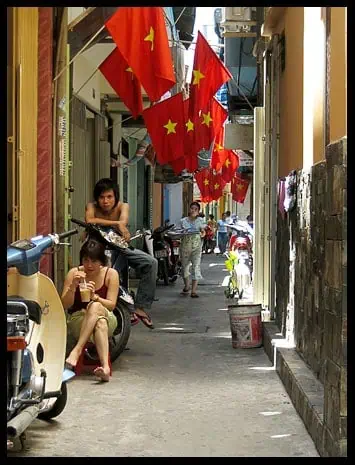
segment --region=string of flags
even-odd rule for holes
[[[169,164],[178,176],[184,169],[194,174],[201,193],[201,200],[206,201],[217,200],[222,194],[226,183],[231,182],[232,197],[239,202],[244,201],[249,182],[246,178],[237,173],[239,160],[237,152],[224,148],[224,126],[228,113],[215,97],[222,86],[233,77],[199,30],[196,44],[191,82],[189,86],[189,96],[182,92],[169,96],[169,91],[176,83],[173,64],[162,7],[121,7],[104,23],[115,44],[115,48],[98,68],[131,112],[133,118],[143,117],[149,136],[139,147],[135,156],[123,164],[127,166],[137,163],[142,158],[150,142],[153,147],[159,164]],[[142,87],[151,101],[151,106],[143,110]]]

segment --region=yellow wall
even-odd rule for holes
[[[334,141],[346,135],[347,135],[346,114],[347,97],[346,96],[346,75],[347,71],[346,58],[346,8],[342,7],[331,7],[331,26],[330,49],[330,137],[330,141]]]
[[[38,73],[38,7],[19,7],[14,9],[14,41],[15,47],[14,54],[17,84],[16,89],[17,100],[16,115],[16,147],[18,151],[17,163],[18,167],[18,175],[14,178],[17,186],[19,224],[18,233],[19,238],[30,237],[36,234],[37,165],[37,113],[38,103],[37,99]]]
[[[291,170],[302,168],[303,140],[303,49],[302,45],[303,31],[303,7],[291,7],[286,9],[285,14],[275,29],[275,33],[281,34],[285,29],[286,66],[280,77],[280,127],[279,176],[286,176]]]

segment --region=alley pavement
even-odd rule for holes
[[[48,423],[37,419],[27,431],[27,451],[17,452],[18,443],[8,456],[156,457],[319,457],[314,444],[292,404],[277,374],[273,369],[263,348],[245,349],[233,349],[227,311],[224,301],[222,282],[227,274],[222,257],[203,255],[202,272],[204,279],[198,289],[199,299],[179,295],[183,286],[181,279],[168,287],[157,285],[157,301],[153,303],[151,313],[156,329],[152,331],[140,324],[132,328],[128,348],[113,365],[113,377],[109,383],[100,384],[90,374],[77,377],[69,385],[69,395],[67,407],[59,417]]]

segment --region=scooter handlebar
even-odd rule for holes
[[[66,232],[64,232],[60,234],[58,234],[59,240],[63,239],[67,237],[69,237],[78,233],[78,230],[77,229],[73,229],[71,230],[70,230]]]
[[[89,227],[88,226],[88,224],[80,220],[79,220],[72,218],[71,217],[71,222],[72,222],[79,225],[80,226],[84,227],[85,228]]]

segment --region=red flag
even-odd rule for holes
[[[185,136],[184,140],[185,152],[185,166],[188,171],[192,173],[198,169],[198,162],[197,153],[194,147],[194,141],[195,137],[196,129],[198,125],[198,119],[190,118],[188,114],[189,108],[189,99],[186,99],[184,102],[185,129]]]
[[[137,78],[135,77],[131,68],[130,68],[117,47],[111,53],[101,64],[99,68],[102,73],[111,86],[120,97],[130,111],[134,119],[135,119],[142,113],[143,109],[141,91],[141,85]]]
[[[154,105],[143,111],[143,117],[149,134],[156,153],[159,164],[165,164],[172,160],[177,160],[183,156],[184,152],[184,127],[185,127],[183,102],[182,93],[179,93],[174,96]]]
[[[194,141],[194,149],[197,153],[201,150],[204,149],[208,150],[217,134],[222,130],[225,121],[228,115],[228,113],[220,103],[213,97],[203,111],[202,109],[196,127]]]
[[[234,177],[232,179],[231,189],[232,195],[233,200],[234,200],[239,203],[244,203],[248,189],[249,185],[249,180],[241,177],[241,176],[236,173]]]
[[[199,110],[206,107],[209,101],[215,94],[222,85],[232,77],[231,73],[227,69],[210,46],[202,34],[198,31],[198,35],[194,59],[192,79],[190,86],[190,103],[189,114],[194,115],[198,114]]]
[[[195,179],[199,188],[201,195],[201,201],[208,203],[214,200],[218,200],[223,194],[223,190],[226,183],[223,179],[220,174],[214,173],[212,169],[208,168],[204,168],[204,169],[195,174]]]
[[[217,135],[214,142],[214,146],[212,151],[211,164],[211,168],[215,169],[216,171],[220,171],[223,165],[223,164],[228,156],[228,152],[224,147],[224,126],[219,133]]]
[[[210,192],[210,188],[213,181],[211,178],[212,171],[208,168],[205,168],[194,175],[196,181],[201,194],[201,201],[207,203],[211,201],[212,199]]]
[[[227,157],[222,166],[222,167],[221,175],[225,182],[230,182],[234,176],[238,167],[239,167],[239,159],[237,155],[232,151],[234,150],[225,150],[227,153]]]
[[[105,23],[105,25],[123,56],[146,91],[151,101],[155,102],[176,83],[173,67],[171,52],[169,46],[163,11],[162,7],[119,7],[115,14]]]
[[[211,188],[210,188],[212,200],[218,200],[223,194],[223,190],[225,186],[226,182],[225,181],[219,173],[214,173],[213,170],[209,170],[212,172],[211,178],[212,182]]]

